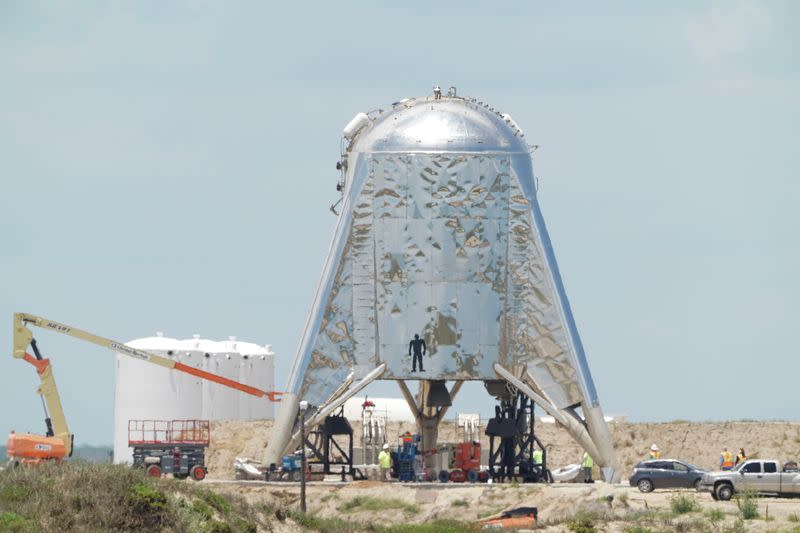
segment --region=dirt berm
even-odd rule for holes
[[[611,425],[612,434],[622,465],[623,484],[614,486],[599,482],[592,484],[425,484],[365,481],[342,484],[325,482],[311,483],[308,487],[308,521],[301,523],[290,521],[272,523],[276,531],[309,531],[453,532],[470,530],[483,518],[520,506],[536,506],[541,520],[537,531],[557,532],[582,531],[624,532],[639,531],[758,532],[777,531],[800,533],[800,499],[758,498],[754,504],[756,517],[743,520],[741,501],[720,502],[712,500],[709,494],[687,490],[657,491],[646,495],[624,484],[634,464],[645,457],[651,444],[658,443],[664,457],[681,458],[706,468],[715,468],[723,446],[733,450],[743,446],[751,456],[772,457],[783,460],[800,457],[800,424],[785,422],[731,422],[697,423],[675,421],[667,423],[620,423]],[[209,451],[210,477],[203,483],[215,492],[243,498],[253,506],[297,510],[299,506],[299,485],[294,483],[235,482],[231,465],[235,456],[259,457],[269,437],[270,422],[227,422],[212,424],[212,445]],[[582,452],[566,433],[551,424],[537,424],[537,435],[547,446],[551,468],[579,461]],[[458,442],[462,439],[456,427],[449,422],[442,429],[440,442]],[[414,431],[413,424],[389,423],[388,434],[392,440],[406,430]],[[356,447],[359,442],[360,424],[354,423]]]
[[[800,422],[761,422],[747,421],[725,422],[694,422],[674,421],[663,423],[611,423],[610,428],[625,478],[637,462],[647,457],[650,446],[654,443],[658,444],[663,458],[680,458],[707,469],[716,468],[721,450],[725,447],[734,452],[743,446],[750,457],[786,459],[800,459]],[[238,456],[260,459],[272,428],[272,421],[212,421],[211,443],[207,455],[210,477],[218,479],[234,479],[233,460]],[[580,461],[583,452],[565,431],[552,424],[537,423],[536,434],[547,447],[549,468],[555,468]],[[444,422],[440,432],[440,442],[460,442],[463,437],[453,422]],[[389,422],[386,432],[390,443],[396,442],[396,437],[406,431],[415,431],[413,423]],[[353,422],[355,447],[359,447],[360,422]],[[488,448],[488,437],[481,436],[482,444]]]

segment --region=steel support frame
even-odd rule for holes
[[[291,434],[290,432],[297,418],[300,399],[295,394],[287,393],[283,396],[280,410],[274,426],[273,434],[265,453],[264,464],[279,463],[282,456],[293,451],[301,443],[299,430]],[[315,414],[306,420],[305,427],[310,428],[316,427],[330,414],[371,383],[382,376],[386,369],[386,363],[382,363],[371,371],[358,382],[347,389],[340,387],[328,401],[320,407]]]
[[[585,419],[581,419],[574,410],[560,409],[542,395],[534,391],[534,388],[541,391],[530,372],[525,369],[521,372],[522,380],[500,364],[496,362],[493,367],[497,375],[526,395],[556,420],[595,460],[600,467],[605,481],[618,484],[621,476],[621,470],[602,411],[599,406],[584,406],[583,412]]]

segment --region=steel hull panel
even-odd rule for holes
[[[531,173],[523,174],[531,165],[510,154],[439,153],[359,153],[328,263],[313,318],[305,334],[301,356],[305,372],[297,372],[289,386],[307,401],[322,404],[353,369],[360,378],[382,361],[388,365],[383,379],[497,379],[492,366],[496,361],[508,367],[525,364],[549,399],[560,407],[582,403],[583,369],[565,322],[563,309],[537,223]],[[425,374],[413,373],[408,341],[417,333],[426,340]]]

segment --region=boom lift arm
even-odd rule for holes
[[[54,437],[64,443],[66,456],[71,455],[73,435],[69,431],[52,371],[50,360],[42,357],[28,324],[73,337],[134,358],[211,381],[257,397],[267,397],[269,401],[280,402],[281,392],[262,390],[146,351],[127,346],[123,343],[108,339],[71,326],[41,317],[24,313],[16,313],[14,317],[13,356],[26,361],[35,367],[40,378],[41,384],[37,392],[41,395],[45,407],[47,431],[46,441]],[[32,348],[33,356],[27,350],[28,346]]]

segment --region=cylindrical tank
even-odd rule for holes
[[[212,382],[204,381],[203,386],[203,418],[212,420],[238,419],[238,397],[240,393]],[[238,355],[225,352],[223,342],[207,341],[203,344],[204,354],[204,363],[203,370],[232,379],[238,380]]]
[[[270,346],[261,346],[251,343],[238,341],[234,338],[230,338],[225,344],[228,351],[238,353],[242,359],[239,368],[239,375],[238,380],[242,383],[264,390],[273,390],[274,384],[272,379],[273,355]],[[251,419],[270,419],[274,417],[274,404],[266,398],[262,398],[246,395],[239,395],[239,412],[241,417]]]
[[[174,373],[157,366],[125,355],[117,354],[116,381],[114,411],[114,462],[132,462],[132,451],[128,446],[128,421],[138,419],[171,419],[180,413],[180,404],[177,400],[178,396]],[[160,336],[137,339],[126,344],[129,346],[152,352],[165,357],[173,358],[170,354],[176,350],[179,342],[177,339]]]
[[[180,372],[170,372],[176,384],[177,396],[180,400],[178,403],[182,406],[180,418],[202,418],[202,394],[203,380],[192,375]],[[201,345],[204,341],[198,335],[194,335],[192,339],[178,341],[173,355],[173,359],[196,368],[202,368],[204,358]]]
[[[173,371],[123,355],[117,355],[117,363],[114,414],[114,462],[132,462],[132,452],[128,445],[128,420],[207,419],[211,420],[273,418],[274,412],[271,402],[181,372]],[[191,339],[180,340],[159,335],[132,341],[126,345],[144,350],[266,390],[272,390],[274,379],[274,355],[269,349],[250,343],[236,342],[239,351],[228,343],[201,339],[197,336]]]

